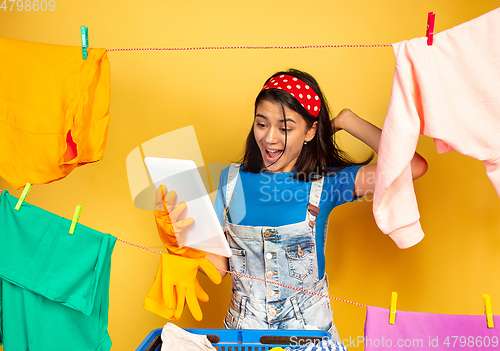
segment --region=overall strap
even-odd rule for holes
[[[316,219],[319,214],[320,210],[319,205],[324,181],[324,177],[320,177],[322,178],[312,181],[308,207],[307,208],[306,220],[309,220],[309,226],[314,227]]]
[[[238,177],[239,171],[241,164],[237,163],[233,163],[235,164],[231,164],[229,170],[228,175],[228,179],[226,189],[225,207],[223,215],[224,223],[226,223],[228,214],[228,209],[229,205],[235,186]]]

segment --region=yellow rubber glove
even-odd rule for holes
[[[198,267],[209,269],[210,275],[206,270],[205,272],[214,283],[220,284],[221,278],[215,267],[206,259],[204,251],[186,247],[179,248],[177,242],[177,236],[183,230],[194,222],[192,218],[185,219],[180,221],[177,220],[187,206],[184,202],[179,203],[174,209],[173,205],[177,195],[174,191],[167,192],[167,188],[163,184],[157,189],[155,201],[155,218],[159,235],[163,243],[171,255],[163,254],[157,272],[154,283],[145,299],[144,308],[165,318],[175,320],[180,318],[186,301],[195,319],[199,321],[203,318],[197,299],[205,303],[210,299],[199,283],[196,277]],[[188,264],[186,260],[181,260],[179,256],[189,259],[203,259],[203,264],[192,261]],[[179,277],[185,277],[189,283],[187,284],[179,281]],[[175,256],[179,258],[180,265],[171,262],[176,260]],[[189,298],[187,293],[189,290]]]
[[[174,208],[173,204],[177,196],[174,190],[167,193],[167,187],[162,185],[156,190],[155,207],[155,211],[154,211],[158,232],[161,240],[167,249],[169,253],[180,256],[192,258],[205,258],[205,251],[187,247],[179,248],[177,240],[177,235],[183,230],[195,221],[191,218],[178,221],[178,218],[187,207],[185,202],[181,202]]]
[[[175,316],[177,305],[174,303],[178,300],[176,290],[173,291],[173,296],[169,297],[171,301],[167,304],[164,297],[163,270],[164,262],[162,257],[156,274],[155,280],[145,299],[143,308],[164,318],[172,320],[176,320],[180,318]],[[209,297],[199,283],[197,279],[195,279],[195,293],[197,299],[203,302],[209,302]],[[173,268],[174,267],[167,267],[166,271]],[[184,301],[180,306],[184,307]]]
[[[168,307],[164,299],[163,292],[163,285],[162,281],[163,273],[163,269],[162,258],[159,264],[154,282],[152,286],[146,296],[143,308],[160,316],[167,319],[173,320],[177,319],[175,317],[176,306],[172,308]],[[176,294],[174,298],[176,301]]]
[[[198,269],[202,268],[211,281],[216,284],[220,283],[222,279],[218,271],[207,258],[192,259],[174,255],[162,254],[160,264],[154,284],[148,293],[145,301],[144,308],[165,318],[175,320],[181,318],[183,309],[186,302],[191,313],[196,321],[202,321],[203,315],[198,300],[206,302],[210,299],[197,280]]]

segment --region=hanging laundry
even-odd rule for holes
[[[394,350],[400,351],[405,350],[451,350],[455,349],[480,350],[491,350],[498,349],[500,336],[500,329],[487,327],[487,319],[485,315],[452,315],[397,311],[394,325],[389,324],[389,310],[381,308],[368,306],[367,309],[364,334],[365,334],[364,345],[366,351],[381,350],[387,351]],[[493,316],[494,324],[500,323],[500,316]]]
[[[209,341],[206,335],[201,335],[190,333],[172,323],[168,323],[163,327],[161,335],[162,343],[161,351],[183,351],[187,350],[194,351],[207,351],[216,350]]]
[[[438,153],[456,151],[484,162],[487,175],[500,196],[500,38],[491,33],[500,33],[500,8],[475,19],[434,35],[434,45],[428,46],[424,37],[393,44],[396,64],[390,101],[383,128],[378,156],[376,183],[373,206],[374,217],[381,231],[390,236],[400,248],[406,248],[418,243],[424,236],[419,220],[419,214],[411,176],[410,162],[414,154],[420,134],[434,138]]]
[[[82,59],[82,48],[38,43],[5,38],[0,38],[0,176],[14,187],[19,189],[27,183],[38,184],[48,183],[65,177],[76,167],[87,163],[102,160],[106,142],[109,118],[110,82],[109,63],[105,49],[88,49],[88,59]]]
[[[77,223],[74,235],[68,234],[71,221],[24,202],[19,212],[14,209],[17,199],[4,190],[0,197],[0,346],[3,342],[4,351],[17,350],[40,350],[63,351],[69,350],[88,351],[110,351],[111,341],[107,331],[109,300],[109,284],[112,252],[117,238],[108,234],[104,234]]]

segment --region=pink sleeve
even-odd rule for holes
[[[396,58],[396,67],[394,75],[391,96],[386,117],[384,122],[378,156],[376,175],[376,184],[373,205],[374,216],[377,224],[383,233],[388,234],[395,242],[399,248],[408,248],[420,242],[424,235],[419,222],[419,213],[413,186],[410,162],[414,155],[420,132],[420,120],[414,100],[414,94],[420,94],[409,69],[405,71],[404,66],[408,60],[405,48],[406,41],[392,45]]]

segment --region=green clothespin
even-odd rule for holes
[[[32,185],[29,183],[27,183],[15,207],[15,210],[19,210],[21,206],[27,197]]]
[[[81,25],[81,30],[82,48],[82,53],[83,59],[87,59],[87,48],[89,44],[88,35],[88,27],[82,26]]]
[[[76,225],[79,220],[81,214],[82,208],[82,206],[78,205],[77,205],[72,222],[71,226],[70,227],[69,234],[74,234],[74,232]]]

